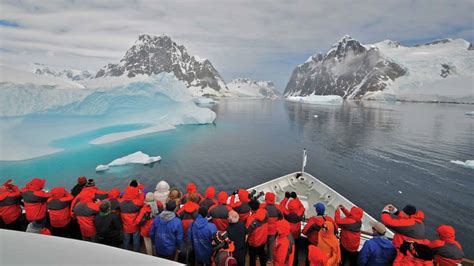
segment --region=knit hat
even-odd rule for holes
[[[248,203],[250,207],[253,211],[254,211],[258,210],[260,206],[260,203],[256,200],[252,200]]]
[[[403,208],[403,212],[407,214],[409,216],[414,215],[417,211],[416,207],[412,205],[407,205]]]
[[[88,179],[88,180],[85,186],[88,187],[90,187],[95,186],[95,182],[94,179]]]
[[[139,184],[137,180],[135,179],[133,179],[129,184],[129,186],[136,187],[138,187]]]
[[[176,208],[176,202],[173,200],[171,200],[167,202],[166,205],[166,207],[165,205],[167,211],[174,211]]]
[[[88,179],[84,176],[80,176],[79,178],[78,176],[77,183],[81,185],[82,185],[86,184],[87,180]]]
[[[206,216],[207,218],[208,212],[207,208],[203,207],[200,207],[198,210],[198,212],[201,216],[205,218]]]
[[[147,202],[151,202],[155,201],[154,193],[152,192],[148,192],[145,197],[145,201]]]
[[[319,203],[313,205],[314,208],[316,209],[317,215],[324,215],[325,211],[325,206],[324,204],[319,202]]]
[[[103,201],[100,206],[100,208],[99,206],[100,212],[105,213],[109,212],[111,208],[111,205],[109,201]]]
[[[385,235],[386,231],[386,227],[381,223],[376,221],[370,221],[370,225],[371,225],[374,232],[374,233],[376,232],[381,235]]]

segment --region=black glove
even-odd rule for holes
[[[297,195],[296,192],[292,191],[294,192],[291,192],[290,197],[294,199],[298,196]]]
[[[288,191],[286,192],[285,193],[285,198],[290,198],[291,197],[291,193]]]
[[[233,191],[232,195],[237,195],[238,194],[238,190],[234,190],[236,191]]]

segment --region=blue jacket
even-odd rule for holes
[[[395,258],[397,254],[397,252],[391,241],[384,236],[376,235],[371,239],[365,242],[359,254],[358,261],[360,265],[380,266],[391,265]]]
[[[181,220],[177,218],[174,212],[167,211],[163,211],[160,215],[156,217],[154,221],[150,230],[150,237],[155,247],[156,254],[159,256],[169,256],[174,254],[177,249],[183,250],[184,245],[183,238],[183,228]]]
[[[208,220],[204,218],[200,215],[199,215],[189,228],[187,233],[188,239],[192,243],[193,247],[195,253],[196,261],[200,263],[211,263],[211,256],[213,251],[212,240],[213,235],[217,232],[216,226],[212,223],[208,222]]]

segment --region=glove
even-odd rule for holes
[[[297,195],[296,192],[292,191],[294,192],[291,192],[290,197],[294,199],[298,196]]]
[[[287,191],[286,193],[285,191],[285,198],[290,198],[291,197],[291,193]]]

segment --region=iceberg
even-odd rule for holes
[[[106,165],[99,165],[96,167],[96,171],[99,172],[108,170],[111,167],[116,166],[120,166],[128,164],[141,164],[146,165],[162,160],[161,156],[150,156],[140,151],[136,152],[128,155],[114,160],[108,164]]]
[[[474,116],[474,111],[468,111],[470,112],[465,112],[465,115],[470,116]]]
[[[191,95],[183,82],[179,80],[172,73],[161,73],[154,76],[137,76],[133,78],[115,77],[108,77],[89,80],[83,82],[84,88],[75,87],[67,88],[61,85],[54,86],[50,84],[40,85],[31,83],[23,84],[0,81],[0,130],[2,134],[2,148],[0,152],[0,160],[10,161],[15,160],[23,160],[56,153],[68,148],[72,145],[92,144],[97,145],[119,141],[138,136],[174,129],[180,125],[213,123],[216,117],[216,113],[209,109],[196,106]],[[111,131],[105,130],[112,127],[117,128],[132,124],[139,125],[145,125],[138,128],[129,128]],[[66,139],[76,139],[75,143],[60,141]],[[87,138],[77,137],[82,135],[91,136]],[[59,142],[67,144],[59,145],[54,144]],[[38,82],[30,78],[30,82]],[[24,91],[27,85],[29,90]],[[55,78],[39,76],[43,78]]]
[[[329,105],[339,105],[343,104],[343,99],[341,96],[335,95],[311,95],[303,97],[299,96],[291,96],[286,98],[286,100],[296,102],[306,103],[310,104]]]
[[[458,160],[451,160],[450,162],[458,165],[463,166],[467,168],[471,168],[474,169],[474,160],[466,160],[465,162]]]
[[[193,101],[198,105],[214,105],[218,103],[218,101],[215,101],[215,100],[211,98],[201,97],[196,97],[198,98],[194,98]]]

